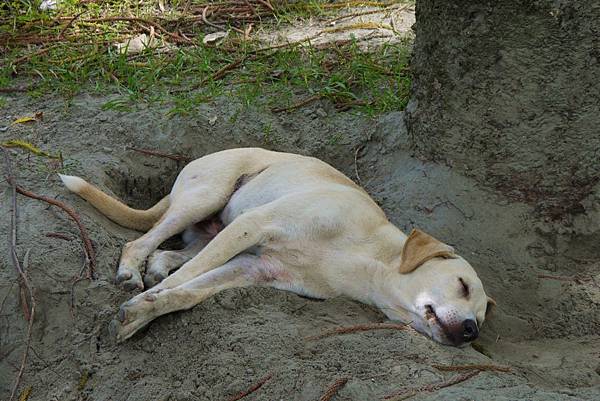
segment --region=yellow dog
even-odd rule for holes
[[[122,305],[112,327],[119,341],[125,340],[158,316],[175,311],[190,308],[212,295],[227,288],[253,286],[269,286],[320,299],[342,295],[379,307],[389,318],[409,323],[417,330],[442,343],[460,346],[476,339],[491,303],[474,269],[449,246],[416,229],[408,237],[388,221],[384,213],[365,191],[331,166],[315,158],[254,148],[241,148],[214,153],[191,162],[180,173],[169,195],[147,211],[132,209],[78,177],[60,175],[68,189],[84,198],[107,217],[123,226],[148,232],[124,246],[116,279],[125,289],[149,288]],[[181,232],[187,247],[179,251],[157,251],[157,247],[168,238]]]

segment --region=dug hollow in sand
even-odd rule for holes
[[[115,280],[126,289],[147,289],[122,305],[111,326],[119,342],[127,339],[158,316],[175,311],[191,308],[217,292],[233,287],[268,286],[320,299],[342,295],[378,307],[391,319],[408,323],[417,330],[441,343],[460,346],[475,340],[493,301],[486,296],[481,282],[473,268],[449,246],[419,230],[413,230],[408,237],[389,222],[384,213],[362,188],[331,166],[315,158],[254,148],[243,148],[223,151],[205,156],[190,163],[181,171],[169,195],[148,210],[135,210],[102,192],[79,177],[60,175],[67,188],[85,199],[106,216],[122,226],[147,232],[139,238],[125,245]],[[187,247],[178,251],[156,250],[162,242],[175,234],[182,234]]]

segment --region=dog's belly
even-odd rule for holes
[[[268,168],[253,175],[244,175],[239,178],[239,185],[231,195],[229,201],[220,214],[221,221],[226,225],[230,224],[233,220],[245,212],[267,204],[292,193],[301,191],[308,185],[307,181],[311,180],[310,176],[306,177],[295,177],[294,170],[283,164],[276,164],[268,167]]]

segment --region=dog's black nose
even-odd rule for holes
[[[463,322],[463,337],[466,342],[475,340],[478,337],[479,333],[478,329],[477,324],[474,320],[468,319]]]

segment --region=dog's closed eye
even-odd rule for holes
[[[462,278],[460,278],[458,279],[461,285],[461,294],[464,298],[468,298],[470,294],[470,290],[469,287]]]

